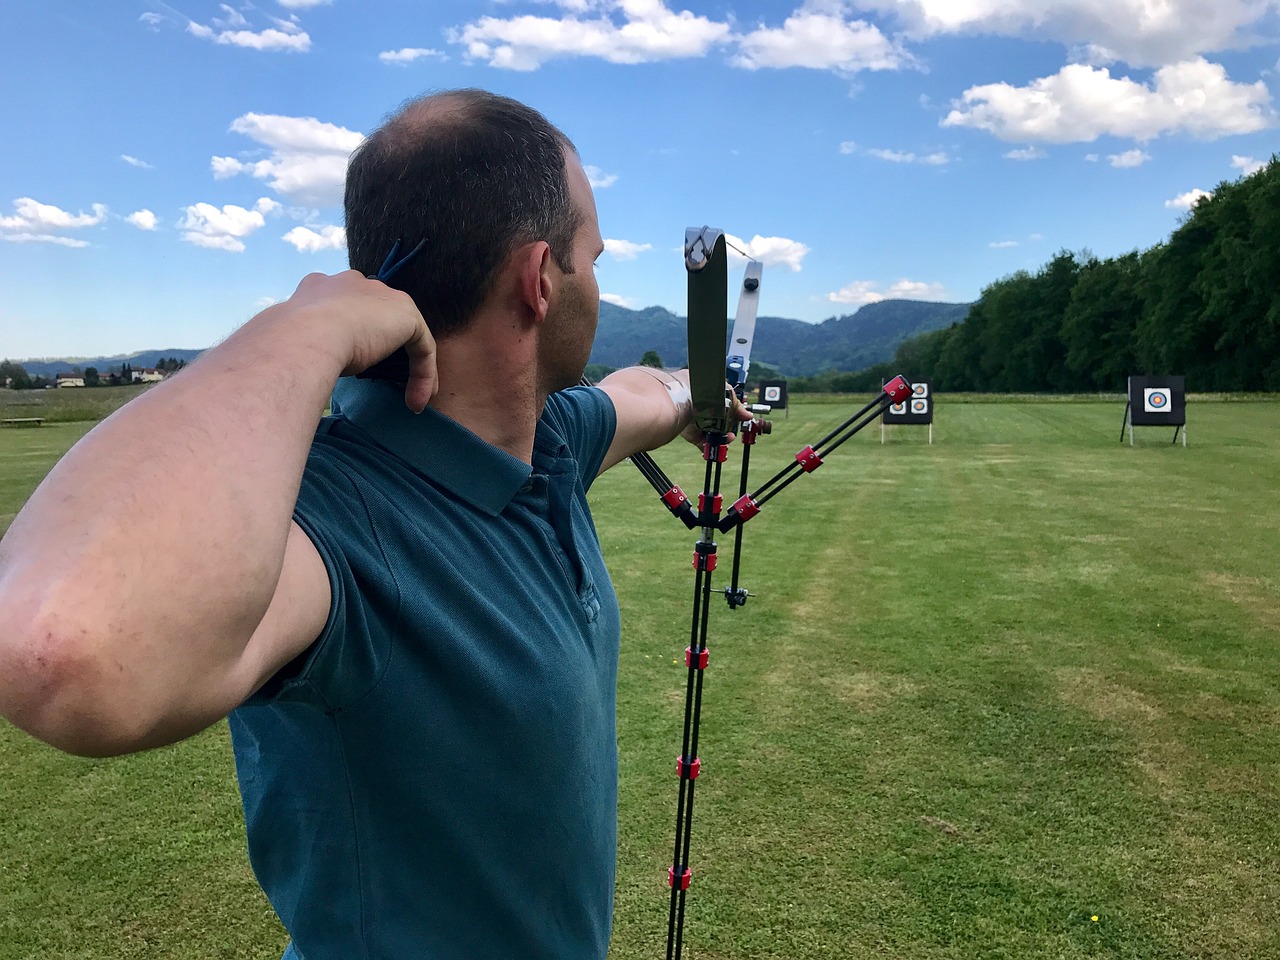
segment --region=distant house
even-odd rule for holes
[[[132,382],[142,382],[144,383],[161,381],[165,379],[165,373],[154,368],[131,368],[131,376]]]
[[[83,375],[68,373],[58,373],[56,376],[56,384],[58,388],[73,387],[85,387],[85,383]]]

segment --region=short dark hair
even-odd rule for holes
[[[436,92],[407,102],[363,142],[349,160],[345,191],[346,234],[350,267],[367,275],[375,275],[398,239],[402,255],[425,239],[425,247],[391,279],[391,285],[410,294],[437,339],[464,329],[490,292],[501,264],[519,245],[545,239],[560,270],[572,272],[572,241],[582,219],[569,194],[565,153],[577,153],[571,141],[539,112],[515,100],[475,88]]]

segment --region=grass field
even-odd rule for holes
[[[87,388],[70,388],[17,391],[0,388],[0,419],[40,417],[51,423],[64,423],[100,420],[129,400],[151,388],[150,383],[115,387]]]
[[[1280,958],[1280,544],[1280,402],[1192,402],[1190,447],[1170,446],[1171,429],[1139,428],[1135,447],[1117,442],[1123,402],[950,402],[941,397],[931,446],[924,428],[869,429],[774,500],[745,529],[743,580],[755,595],[742,610],[713,607],[684,954],[692,960],[847,958]],[[285,941],[247,866],[225,725],[173,748],[109,762],[65,758],[0,724],[0,958],[276,958]],[[624,612],[618,712],[621,759],[620,849],[613,959],[662,957],[689,618],[693,534],[668,517],[636,472],[621,466],[597,483],[590,498]],[[0,531],[51,464],[89,425],[69,424],[0,433]],[[835,405],[803,400],[757,445],[752,474],[761,481],[844,416]],[[671,447],[657,458],[688,491],[701,481],[697,455]],[[736,449],[724,484],[736,495]],[[727,543],[715,583],[729,575]]]

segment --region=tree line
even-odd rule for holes
[[[1036,272],[1020,271],[988,285],[964,321],[901,343],[892,361],[855,373],[830,373],[791,384],[793,390],[873,391],[893,373],[931,380],[936,390],[999,392],[1122,392],[1128,375],[1184,375],[1189,391],[1280,391],[1280,159],[1274,157],[1262,170],[1237,181],[1220,183],[1211,196],[1199,200],[1165,243],[1105,260],[1083,253],[1060,252]]]
[[[31,376],[22,364],[6,359],[0,362],[0,386],[7,384],[12,390],[42,389],[57,385],[57,378],[40,375]],[[134,382],[132,365],[126,363],[112,368],[103,373],[94,366],[81,367],[75,366],[67,372],[83,379],[86,387],[129,385]],[[187,365],[187,361],[174,357],[158,359],[154,369],[162,373],[169,374],[182,369]]]

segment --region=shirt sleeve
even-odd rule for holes
[[[341,464],[342,457],[320,441],[313,447],[303,479],[293,517],[312,542],[324,563],[332,593],[328,618],[317,640],[248,699],[245,705],[259,705],[278,700],[309,702],[328,711],[351,704],[375,686],[389,660],[393,633],[399,615],[400,593],[379,543],[361,487]]]
[[[584,489],[588,489],[598,473],[616,432],[616,414],[612,401],[605,392],[595,387],[574,387],[549,395],[543,417],[564,441],[579,464],[581,478]]]

